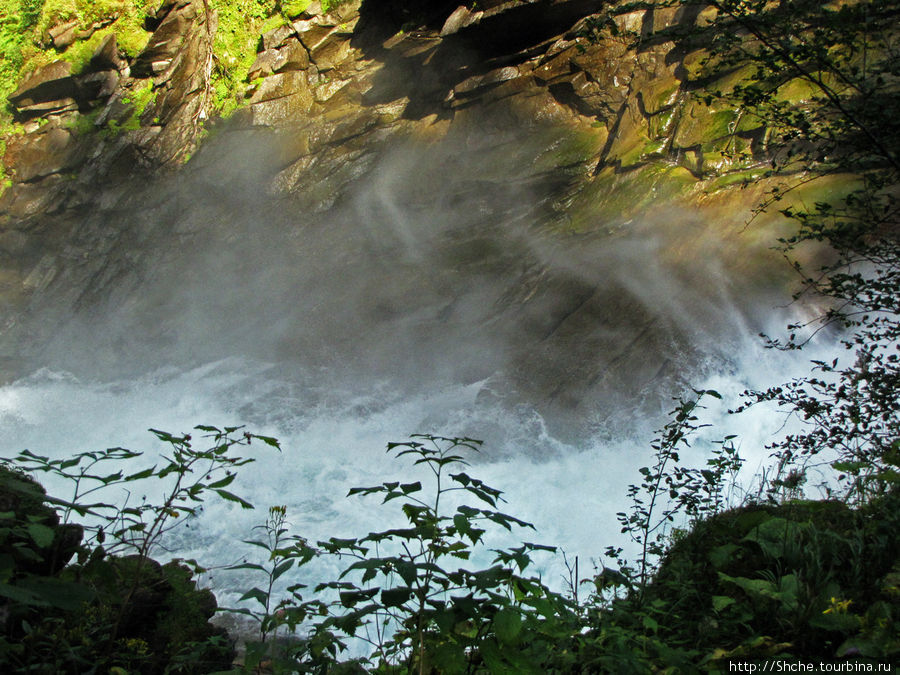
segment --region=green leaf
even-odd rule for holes
[[[659,627],[658,622],[649,615],[645,615],[642,620],[642,624],[645,629],[649,631],[654,633],[658,631]]]
[[[780,517],[772,517],[760,523],[757,527],[744,537],[744,541],[752,541],[757,543],[765,553],[773,558],[779,558],[783,556],[786,548],[803,532],[808,529],[808,524],[791,521]]]
[[[238,503],[244,509],[254,509],[253,505],[241,498],[234,494],[223,489],[214,489],[215,492],[221,497],[226,500]]]
[[[356,487],[352,488],[348,491],[347,496],[351,496],[359,494],[362,495],[367,495],[386,491],[385,487],[381,485],[377,486],[365,487]]]
[[[405,496],[411,493],[421,491],[422,487],[421,482],[418,481],[413,483],[403,484],[399,486]]]
[[[254,434],[253,437],[262,441],[266,444],[277,449],[281,449],[279,441],[276,438]]]
[[[246,544],[258,547],[263,549],[268,552],[270,549],[268,544],[260,541],[254,540],[241,540]]]
[[[440,673],[452,674],[459,673],[465,673],[467,668],[467,657],[464,645],[449,641],[445,641],[433,647],[429,647],[429,656],[431,661]]]
[[[80,583],[59,579],[55,577],[29,576],[19,580],[13,585],[0,584],[0,596],[5,596],[15,601],[34,606],[46,606],[55,607],[69,611],[77,611],[87,602],[94,598],[94,594],[90,589]]]
[[[712,599],[713,605],[713,609],[718,612],[731,605],[737,601],[733,598],[728,596],[713,596]]]
[[[467,516],[461,513],[457,513],[453,518],[454,524],[460,536],[469,536],[471,539],[471,527],[469,519]]]
[[[417,575],[417,570],[415,564],[411,562],[403,560],[399,560],[394,563],[397,572],[407,585],[411,585],[415,582]]]
[[[254,587],[243,595],[239,600],[242,601],[251,599],[255,599],[258,603],[264,607],[266,607],[269,596],[261,589]]]
[[[844,633],[848,633],[859,630],[861,623],[861,618],[855,614],[847,613],[819,613],[814,615],[809,619],[809,624],[814,627],[830,631],[839,631]]]
[[[289,559],[277,565],[273,571],[272,576],[272,581],[276,580],[291,568],[294,562],[294,559]]]
[[[408,587],[398,587],[396,588],[383,590],[381,594],[381,602],[386,607],[399,607],[409,600],[412,594],[412,589]]]
[[[713,566],[717,569],[722,569],[732,561],[735,552],[741,549],[738,545],[729,543],[714,548],[709,552],[708,557]]]
[[[376,587],[371,589],[346,591],[339,593],[340,603],[347,608],[351,608],[361,601],[366,601],[372,598],[379,592],[380,588]]]
[[[153,475],[156,467],[154,466],[149,468],[127,476],[124,479],[125,482],[129,482],[147,478]]]
[[[27,530],[31,538],[38,547],[43,548],[49,547],[53,542],[55,534],[52,528],[39,523],[29,523],[27,526]]]
[[[231,473],[223,478],[219,480],[209,484],[207,487],[210,489],[215,489],[222,488],[227,486],[234,481],[237,475],[236,473]]]
[[[493,624],[495,632],[499,640],[503,643],[511,645],[517,642],[522,629],[522,619],[520,613],[516,610],[507,606],[496,613]]]
[[[17,603],[29,606],[48,606],[50,603],[37,593],[29,589],[26,589],[4,583],[0,583],[0,597],[4,597]]]

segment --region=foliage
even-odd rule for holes
[[[641,589],[645,587],[659,557],[667,550],[669,528],[679,513],[695,521],[721,511],[729,502],[728,492],[733,492],[742,462],[729,436],[712,452],[705,469],[693,468],[681,463],[679,452],[681,447],[690,447],[689,438],[696,430],[709,425],[697,424],[701,398],[705,396],[721,399],[720,394],[713,390],[695,391],[696,399],[678,400],[678,405],[670,414],[670,420],[651,443],[656,462],[652,467],[643,467],[638,470],[643,479],[641,485],[630,485],[627,494],[631,501],[630,513],[621,512],[616,515],[625,533],[642,548],[637,570],[632,570],[621,558],[621,549],[610,547],[606,554],[618,561],[620,569],[632,577],[631,582]]]
[[[37,21],[42,0],[0,0],[0,95],[5,110],[7,97],[15,88],[24,59],[23,48],[27,44],[26,33],[34,26]]]
[[[218,16],[218,26],[214,40],[214,75],[212,85],[214,93],[214,108],[226,116],[241,103],[246,87],[247,76],[256,56],[260,33],[264,24],[272,17],[280,17],[278,10],[279,3],[274,0],[240,0],[236,2],[226,2],[222,0],[211,0],[210,8],[216,11]]]
[[[255,528],[264,534],[263,538],[243,542],[266,552],[267,558],[263,564],[245,562],[227,567],[231,570],[247,569],[263,573],[265,580],[265,588],[253,587],[241,596],[240,601],[256,601],[252,608],[243,607],[224,610],[252,617],[259,624],[259,640],[247,643],[242,668],[252,671],[259,668],[264,661],[270,664],[269,668],[290,670],[292,663],[277,646],[273,647],[280,627],[285,626],[291,634],[309,615],[321,613],[325,606],[316,602],[304,604],[300,590],[307,587],[301,583],[290,584],[286,589],[289,596],[281,600],[274,606],[276,581],[295,566],[299,568],[311,561],[319,553],[301,537],[288,535],[289,527],[286,520],[287,510],[285,506],[274,506],[269,509],[268,518],[264,524]]]
[[[153,82],[149,80],[144,86],[136,87],[126,96],[122,97],[121,102],[126,105],[131,106],[131,111],[126,120],[117,128],[114,125],[116,120],[109,120],[108,125],[113,134],[120,129],[125,131],[136,130],[140,128],[141,118],[148,106],[152,104],[156,97],[158,91],[154,89]]]
[[[873,501],[868,507],[853,512],[840,502],[789,502],[777,507],[761,505],[738,508],[699,523],[690,534],[672,547],[645,595],[648,602],[663,602],[678,619],[663,624],[660,635],[671,644],[683,644],[703,652],[705,661],[714,662],[732,657],[761,658],[776,655],[807,660],[821,657],[823,653],[839,657],[854,653],[881,660],[896,658],[900,644],[896,639],[900,607],[897,596],[886,589],[896,572],[899,538],[890,530],[897,526],[897,494]],[[875,628],[878,637],[870,637]]]
[[[292,632],[311,618],[308,636],[287,648],[287,659],[270,661],[290,672],[329,672],[353,638],[369,646],[367,661],[376,671],[391,672],[544,672],[542,665],[554,656],[553,644],[562,643],[578,629],[573,604],[547,589],[537,578],[522,576],[536,551],[554,551],[552,547],[529,543],[511,549],[490,551],[493,560],[489,568],[470,570],[462,565],[488,555],[483,542],[489,526],[531,528],[530,524],[497,510],[501,492],[464,472],[452,473],[448,470],[468,465],[461,451],[475,452],[481,443],[472,439],[419,436],[407,442],[389,444],[389,451],[431,471],[433,488],[427,492],[421,482],[390,482],[352,489],[348,496],[382,496],[382,503],[396,500],[408,526],[370,533],[358,538],[332,538],[318,543],[317,555],[332,555],[352,561],[336,579],[318,584],[313,601],[304,601],[296,584],[287,588],[292,595],[271,611],[272,582],[289,569],[294,559],[307,563],[313,553],[305,541],[293,537],[291,546],[279,550],[285,511],[274,508],[265,527],[266,542],[250,542],[270,553],[270,568],[252,564],[238,565],[267,574],[268,590],[253,587],[245,596],[263,608],[261,642],[253,646],[253,664],[258,663],[267,633],[282,624]],[[456,497],[475,499],[475,505],[457,504],[454,512],[446,503]]]
[[[900,271],[900,226],[895,189],[900,181],[900,122],[894,112],[900,103],[900,84],[896,46],[896,3],[885,0],[825,5],[807,0],[766,3],[759,0],[726,0],[709,3],[718,12],[704,31],[710,38],[705,67],[710,78],[749,62],[753,69],[729,88],[709,87],[706,98],[725,100],[762,120],[770,130],[767,159],[771,175],[787,175],[788,181],[774,188],[760,210],[776,205],[798,184],[836,173],[851,175],[857,185],[845,196],[820,201],[809,207],[789,206],[779,212],[797,225],[796,232],[779,243],[804,282],[799,296],[823,297],[830,303],[825,314],[806,326],[794,325],[787,341],[770,340],[771,347],[798,349],[816,333],[836,325],[844,330],[843,345],[852,355],[848,361],[815,362],[811,376],[749,394],[742,408],[769,401],[801,421],[803,428],[772,445],[780,473],[774,486],[779,489],[787,477],[796,482],[810,466],[831,465],[837,473],[837,493],[861,503],[890,490],[898,481],[898,439],[900,435]],[[794,254],[813,243],[828,244],[832,259],[812,273],[805,271]]]
[[[278,447],[273,438],[238,432],[238,428],[197,427],[207,447],[197,448],[191,436],[152,431],[168,447],[159,464],[128,473],[142,453],[119,448],[81,453],[69,458],[54,459],[24,451],[0,465],[3,492],[12,501],[0,505],[0,596],[8,602],[0,643],[0,659],[9,673],[38,667],[55,672],[81,672],[89,666],[136,668],[146,672],[160,672],[169,656],[183,649],[188,641],[205,641],[218,635],[205,623],[215,608],[215,599],[207,592],[197,594],[191,580],[192,570],[173,563],[162,567],[151,558],[166,533],[200,512],[204,498],[211,494],[249,509],[250,504],[227,489],[236,478],[236,469],[251,462],[233,451],[256,440]],[[45,473],[71,490],[66,498],[49,497],[37,483],[22,477],[18,472]],[[220,642],[195,651],[199,660],[229,658],[230,647]],[[139,485],[146,494],[154,487],[162,492],[158,503],[143,497],[137,505],[130,503],[132,492]],[[126,495],[116,503],[96,500],[120,490]],[[77,562],[66,565],[74,555]]]
[[[568,596],[549,590],[539,577],[525,575],[536,552],[553,553],[555,548],[527,542],[507,549],[488,549],[490,530],[532,529],[531,525],[498,509],[503,493],[470,474],[466,457],[481,447],[474,439],[422,436],[389,445],[388,452],[428,472],[431,481],[391,481],[350,490],[348,497],[376,497],[396,505],[406,524],[356,537],[332,537],[313,546],[291,531],[285,506],[272,506],[258,536],[245,542],[265,557],[232,565],[262,579],[240,599],[251,604],[228,610],[258,622],[258,639],[248,641],[241,664],[228,672],[531,673],[578,672],[640,673],[668,669],[715,669],[731,658],[827,658],[848,655],[884,661],[898,656],[900,525],[896,490],[854,511],[837,502],[808,502],[729,508],[728,488],[737,461],[727,440],[701,470],[685,466],[677,455],[695,429],[700,399],[716,392],[701,391],[694,400],[680,401],[654,445],[656,462],[642,471],[643,483],[629,491],[634,503],[622,529],[644,546],[638,569],[613,552],[620,568],[602,569],[589,581],[595,591],[583,602],[576,602],[577,572]],[[153,432],[171,448],[160,466],[129,472],[140,454],[118,448],[55,460],[25,452],[5,463],[54,475],[72,485],[67,499],[47,496],[38,484],[9,469],[0,470],[3,490],[14,502],[0,502],[0,592],[11,610],[0,646],[0,660],[11,673],[31,667],[78,673],[89,665],[143,672],[206,672],[225,669],[231,657],[229,640],[206,623],[216,604],[210,593],[195,591],[190,568],[176,562],[161,566],[148,557],[177,514],[180,522],[196,512],[199,499],[210,492],[246,507],[245,501],[228,491],[236,468],[248,462],[229,451],[256,439],[277,447],[275,439],[200,426],[212,445],[197,451],[190,437]],[[119,507],[95,500],[105,490],[149,480],[168,482],[159,506]],[[346,561],[340,574],[309,589],[296,574],[322,555]],[[695,520],[689,531],[668,540],[658,537],[678,512]],[[364,657],[344,658],[351,646]]]
[[[323,12],[329,12],[337,8],[337,7],[350,1],[351,0],[322,0],[321,5]]]

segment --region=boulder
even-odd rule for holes
[[[21,182],[31,182],[36,179],[59,173],[76,166],[82,161],[83,155],[79,150],[70,131],[57,122],[51,122],[35,133],[11,140],[6,158],[11,161],[16,179]]]
[[[26,233],[16,230],[11,230],[0,233],[0,253],[13,257],[19,256],[26,252],[31,243],[31,237]]]
[[[0,512],[13,513],[13,526],[0,543],[0,555],[10,560],[14,568],[10,571],[13,578],[22,574],[54,575],[65,566],[75,553],[83,535],[83,529],[76,525],[61,525],[56,511],[45,504],[46,492],[40,484],[29,476],[0,465]],[[22,527],[14,527],[18,522]]]
[[[350,57],[352,50],[350,43],[344,40],[326,40],[321,43],[311,51],[310,57],[320,72],[333,69],[343,63]]]
[[[16,108],[19,119],[27,119],[52,112],[77,109],[78,86],[72,75],[72,64],[64,61],[58,61],[37,69],[7,98]]]
[[[479,21],[483,15],[483,11],[472,11],[462,4],[448,17],[440,32],[440,37],[444,37],[456,33],[461,29]]]
[[[77,79],[77,82],[79,87],[80,99],[84,101],[94,101],[108,98],[115,92],[119,79],[119,73],[115,70],[105,70],[103,71],[89,73]]]
[[[35,217],[56,210],[64,198],[66,183],[57,173],[37,183],[16,183],[6,189],[0,197],[0,223],[8,219],[13,221],[18,229],[26,229]]]
[[[263,34],[261,38],[263,50],[275,49],[284,45],[288,39],[294,35],[294,30],[292,26],[282,25],[274,29]]]
[[[292,96],[303,96],[311,92],[306,73],[295,71],[290,71],[273,75],[265,79],[251,99],[252,104],[260,103]]]
[[[313,0],[303,10],[298,12],[295,9],[292,13],[289,7],[286,11],[289,18],[301,18],[306,19],[311,18],[321,13],[322,11],[321,3],[317,0]]]
[[[272,64],[272,68],[275,73],[279,72],[300,70],[304,70],[309,66],[310,62],[309,54],[304,46],[295,40],[287,43],[287,45],[277,51]]]
[[[48,32],[51,40],[55,49],[59,51],[62,51],[72,44],[73,44],[77,37],[77,33],[78,21],[71,21],[51,28]]]
[[[186,34],[191,27],[191,22],[198,18],[198,12],[192,2],[166,2],[157,12],[156,19],[160,21],[145,49],[137,56],[131,67],[131,73],[136,77],[146,77],[157,76],[165,72],[183,49]]]
[[[154,95],[141,115],[142,124],[162,127],[150,134],[135,135],[132,140],[141,146],[139,154],[152,164],[166,165],[177,164],[190,154],[201,128],[197,122],[208,118],[211,99],[209,92],[213,64],[212,39],[216,31],[215,14],[207,15],[203,0],[182,0],[163,6],[156,17],[161,19],[146,49],[135,60],[131,67],[131,74],[140,77],[153,77]]]
[[[126,64],[124,60],[120,57],[117,44],[117,39],[115,33],[109,33],[101,42],[93,54],[90,61],[91,68],[95,70],[121,70]]]
[[[268,49],[258,53],[256,58],[248,72],[248,80],[252,81],[258,78],[270,75],[274,72],[274,65],[278,52],[276,49]]]

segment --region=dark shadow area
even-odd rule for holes
[[[467,78],[477,76],[499,67],[519,65],[536,54],[536,50],[561,36],[584,16],[600,10],[604,3],[597,0],[543,0],[500,10],[497,2],[479,3],[478,9],[485,13],[479,21],[442,38],[437,35],[447,18],[459,5],[459,1],[416,4],[396,1],[387,4],[367,2],[360,8],[361,19],[353,42],[367,57],[382,60],[386,66],[374,79],[373,86],[364,99],[367,104],[377,105],[408,97],[410,102],[405,113],[406,118],[418,119],[441,110],[447,94]],[[402,29],[407,35],[397,36]]]

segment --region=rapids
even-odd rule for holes
[[[729,223],[709,223],[703,214],[666,202],[636,218],[602,221],[598,215],[590,229],[572,227],[570,211],[584,168],[556,168],[552,154],[568,133],[547,127],[522,133],[484,124],[452,132],[440,141],[395,140],[347,158],[339,176],[317,175],[306,190],[273,190],[281,169],[277,149],[284,136],[258,132],[227,133],[209,143],[178,178],[130,188],[118,208],[87,216],[81,237],[82,263],[68,266],[35,301],[17,331],[7,331],[5,346],[22,354],[18,370],[0,390],[0,442],[7,456],[23,449],[54,456],[114,445],[158,453],[147,427],[183,433],[197,424],[237,425],[281,439],[282,454],[254,446],[255,463],[243,469],[234,489],[258,506],[254,513],[210,500],[202,516],[165,542],[167,554],[223,566],[247,554],[241,544],[271,505],[285,504],[295,532],[307,537],[349,536],[384,527],[390,515],[345,496],[349,488],[416,474],[384,454],[385,444],[418,433],[472,436],[487,441],[471,472],[507,493],[506,511],[536,524],[523,538],[561,546],[571,556],[600,560],[605,546],[624,544],[614,514],[622,509],[626,487],[650,456],[649,442],[676,398],[695,388],[717,388],[726,400],[705,412],[712,423],[693,444],[699,458],[712,440],[738,432],[749,478],[765,459],[764,445],[783,421],[760,410],[734,418],[724,413],[744,388],[765,386],[802,370],[808,357],[764,351],[757,332],[773,332],[808,309],[789,304],[783,264],[763,239],[744,234],[742,213]],[[207,582],[226,596],[249,580],[215,571]],[[563,563],[549,558],[541,563],[546,580],[559,583]],[[323,561],[310,575],[327,575],[333,562]]]

